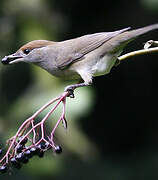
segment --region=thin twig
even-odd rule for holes
[[[157,52],[158,54],[158,47],[153,47],[155,48],[144,49],[131,52],[126,54],[119,57],[117,58],[121,61],[131,57],[145,54],[153,53]]]

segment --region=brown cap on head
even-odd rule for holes
[[[32,41],[22,46],[17,52],[21,50],[24,51],[26,49],[32,50],[33,49],[43,47],[50,45],[54,43],[53,41],[43,40],[36,40]]]

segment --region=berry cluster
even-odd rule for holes
[[[65,129],[67,129],[67,122],[65,116],[66,102],[66,98],[70,96],[70,92],[66,91],[58,97],[54,98],[44,105],[38,110],[30,117],[24,121],[18,129],[15,135],[7,141],[8,148],[6,152],[0,160],[0,173],[6,173],[10,166],[19,169],[23,166],[21,165],[28,163],[30,159],[34,156],[38,156],[38,157],[42,158],[47,150],[52,149],[55,153],[59,154],[62,152],[62,148],[54,142],[55,137],[54,139],[55,132],[60,123],[62,122]],[[54,127],[51,129],[47,129],[45,125],[45,123],[60,104],[61,102],[63,105],[62,112]],[[36,119],[40,113],[41,113],[48,107],[55,103],[56,103],[47,113],[43,118],[43,119],[36,121]],[[0,154],[2,154],[2,150],[0,148]]]
[[[42,142],[37,145],[35,145],[31,144],[30,146],[26,146],[27,142],[28,142],[28,138],[24,138],[23,140],[23,136],[20,136],[14,147],[14,153],[10,155],[9,159],[7,163],[6,162],[0,166],[0,173],[6,173],[9,168],[9,166],[13,167],[17,169],[19,169],[23,166],[21,165],[28,163],[30,158],[31,159],[33,156],[37,156],[41,158],[43,157],[45,152],[48,150],[53,148],[53,149],[56,154],[60,154],[62,152],[62,148],[58,145],[56,145],[52,146],[48,141],[46,142]],[[0,149],[0,155],[2,155],[2,149]]]

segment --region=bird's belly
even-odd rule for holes
[[[98,60],[96,64],[92,67],[93,74],[94,76],[98,76],[103,75],[109,73],[111,69],[114,65],[117,59],[117,58],[118,57],[114,56],[107,55],[103,57]]]
[[[77,72],[69,70],[69,69],[64,70],[60,70],[58,69],[54,71],[50,71],[48,72],[57,77],[59,77],[66,80],[71,80],[80,79],[81,78],[79,74]]]

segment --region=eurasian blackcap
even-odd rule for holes
[[[55,76],[67,79],[82,79],[83,83],[76,84],[68,86],[65,90],[73,91],[75,88],[88,85],[92,83],[92,77],[97,76],[103,75],[109,73],[111,69],[117,62],[117,58],[121,53],[126,45],[137,37],[147,32],[158,28],[158,24],[151,25],[141,28],[134,30],[128,30],[131,28],[127,28],[120,30],[112,32],[104,32],[87,35],[82,36],[74,39],[58,42],[51,41],[45,40],[35,40],[28,43],[22,46],[18,51],[13,54],[6,56],[2,59],[2,64],[12,64],[20,62],[24,62],[36,64]]]

